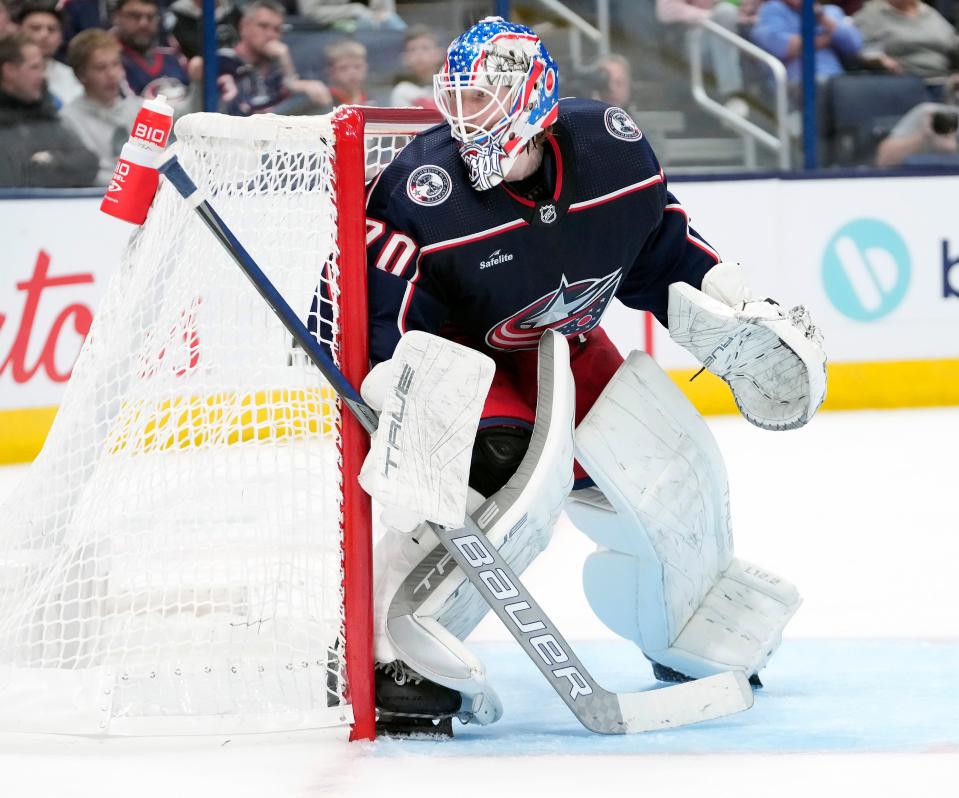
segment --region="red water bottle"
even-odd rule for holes
[[[172,127],[173,108],[165,102],[165,96],[159,93],[155,99],[146,100],[143,104],[134,123],[130,139],[147,147],[161,151],[166,147]]]
[[[157,169],[161,154],[167,143],[172,126],[173,110],[165,101],[163,94],[145,101],[137,115],[128,141],[123,147],[112,178],[101,204],[101,211],[118,218],[138,225],[144,222],[157,189],[159,180]]]

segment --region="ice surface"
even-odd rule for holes
[[[99,740],[44,736],[0,736],[0,796],[121,796],[183,798],[194,796],[401,796],[435,792],[454,796],[639,795],[673,798],[764,797],[959,796],[959,522],[956,511],[959,408],[821,414],[806,430],[766,434],[733,417],[709,420],[728,461],[737,553],[795,581],[806,599],[764,676],[767,686],[749,712],[705,725],[630,737],[601,737],[585,733],[491,617],[474,635],[507,710],[501,722],[489,728],[458,727],[455,741],[346,744],[340,731],[226,738]],[[529,570],[527,584],[605,687],[634,690],[654,684],[648,667],[636,648],[616,639],[593,618],[578,583],[582,560],[593,544],[562,523],[549,550]],[[0,499],[25,470],[18,467],[0,470]]]

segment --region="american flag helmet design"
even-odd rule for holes
[[[507,22],[502,17],[487,17],[466,31],[451,43],[442,69],[434,79],[434,93],[437,106],[449,124],[452,136],[460,143],[460,154],[468,168],[471,182],[477,190],[489,189],[501,182],[517,156],[531,139],[554,122],[558,113],[559,83],[557,66],[537,35],[525,26]]]

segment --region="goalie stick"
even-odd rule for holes
[[[467,515],[463,528],[452,529],[429,523],[442,545],[429,554],[420,567],[430,567],[426,560],[450,555],[582,724],[591,731],[609,734],[628,734],[685,725],[737,713],[753,705],[753,693],[743,672],[728,672],[682,684],[644,691],[624,693],[611,692],[599,686],[496,548],[492,546],[473,518]],[[327,380],[367,432],[375,432],[379,418],[349,382],[199,190],[174,154],[158,169],[195,211]]]

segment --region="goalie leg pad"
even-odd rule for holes
[[[453,560],[444,552],[433,530],[425,522],[412,530],[388,525],[374,552],[374,635],[375,659],[380,663],[401,663],[429,681],[459,692],[463,702],[457,713],[463,722],[492,723],[502,715],[502,705],[495,691],[488,682],[483,664],[464,643],[441,626],[434,618],[418,615],[413,608],[421,602],[409,599],[419,585],[411,583],[446,585],[449,593],[450,581],[455,578]],[[482,501],[482,497],[471,491],[468,508],[475,509]],[[431,562],[428,575],[423,576],[423,562]]]
[[[728,521],[728,491],[725,468],[717,446],[702,417],[648,355],[632,351],[575,432],[576,456],[608,500],[609,508],[573,501],[566,510],[572,521],[599,544],[635,557],[642,572],[639,579],[642,632],[636,639],[644,648],[661,649],[674,639],[732,557],[732,541]]]
[[[778,645],[782,629],[800,603],[794,587],[769,576],[770,589],[758,569],[742,567],[733,557],[726,472],[720,452],[702,417],[656,364],[646,354],[633,351],[576,431],[576,454],[600,489],[574,494],[566,509],[571,521],[600,545],[600,550],[589,557],[584,568],[584,590],[597,616],[616,633],[636,642],[651,659],[697,678],[737,667],[754,674]]]
[[[659,648],[643,644],[642,626],[643,598],[649,587],[643,583],[643,570],[637,557],[614,551],[601,550],[589,555],[584,567],[584,590],[594,611],[617,634],[638,644],[650,659],[687,676],[699,678],[732,669],[740,669],[750,675],[758,673],[781,643],[782,630],[799,607],[801,600],[794,586],[777,576],[737,559],[723,572],[671,644]]]
[[[463,575],[427,524],[413,531],[393,530],[378,544],[375,559],[375,606],[374,625],[377,660],[385,661],[401,660],[426,678],[459,691],[465,696],[462,718],[488,724],[501,714],[500,701],[486,681],[483,666],[462,642],[490,608]],[[550,332],[541,340],[536,420],[527,451],[514,475],[501,490],[485,501],[472,490],[467,510],[514,569],[520,573],[545,548],[572,484],[574,391],[567,344],[563,336]]]

